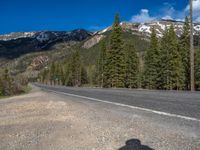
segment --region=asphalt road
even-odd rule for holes
[[[156,91],[142,90],[120,89],[109,89],[87,88],[78,88],[59,86],[51,86],[39,84],[34,84],[34,85],[39,87],[44,90],[53,91],[61,93],[71,94],[86,97],[97,99],[110,102],[118,103],[150,110],[155,111],[172,114],[175,115],[192,118],[198,120],[196,121],[200,121],[200,92],[196,92],[176,91]],[[83,100],[85,99],[84,97]]]

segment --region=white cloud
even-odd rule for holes
[[[194,0],[193,3],[193,8],[194,12],[200,11],[200,0]],[[189,11],[190,5],[189,7],[189,3],[185,9],[185,11]]]
[[[194,1],[193,2],[193,11],[194,19],[196,22],[200,22],[200,0],[196,0]],[[184,11],[187,13],[189,13],[190,5],[188,4],[185,9]]]
[[[160,13],[161,14],[161,18],[169,19],[173,19],[179,21],[177,20],[181,21],[179,20],[184,20],[186,14],[185,13],[183,10],[179,11],[174,8],[174,5],[176,4],[172,4],[165,2],[167,3],[163,3],[163,8],[161,8]]]
[[[149,10],[147,9],[141,9],[140,14],[138,14],[134,16],[133,17],[132,15],[131,22],[141,22],[142,23],[151,21],[157,19],[155,17],[151,17],[149,14]]]
[[[200,22],[200,16],[195,19],[196,22]]]
[[[161,18],[163,19],[168,20],[172,20],[174,19],[170,16],[168,15],[163,17]]]
[[[167,2],[165,2],[161,8],[156,12],[160,15],[156,16],[150,16],[149,14],[149,10],[147,9],[142,9],[139,14],[136,15],[131,18],[131,22],[140,22],[142,23],[147,22],[161,18],[164,19],[173,19],[178,21],[182,21],[186,18],[185,17],[189,15],[189,3],[184,9],[180,10],[176,10],[175,7],[176,3],[172,4]],[[194,17],[194,21],[196,22],[200,22],[200,0],[194,0],[193,3],[193,8],[194,14],[193,12]]]
[[[166,2],[162,5],[164,5],[161,9],[161,11],[162,15],[169,16],[172,18],[173,14],[175,14],[176,11],[175,10],[172,4]]]

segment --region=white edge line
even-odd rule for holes
[[[50,90],[44,89],[47,91],[53,92],[54,93],[61,94],[73,97],[81,98],[86,99],[93,101],[102,102],[104,103],[111,104],[124,107],[128,107],[128,108],[140,110],[153,113],[166,116],[172,117],[179,118],[187,120],[200,122],[200,120],[195,118],[185,116],[173,114],[159,111],[154,110],[140,107],[133,106],[125,104],[123,104],[115,102],[111,102],[107,101],[94,98],[83,96],[72,94],[62,92],[52,91],[54,90]]]

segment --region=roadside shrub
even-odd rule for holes
[[[0,77],[0,96],[10,96],[23,93],[25,88],[23,87],[27,86],[28,82],[29,81],[25,79],[27,78],[21,77],[17,79],[13,79],[15,78],[11,77],[7,69],[6,69],[2,75]]]

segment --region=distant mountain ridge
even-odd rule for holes
[[[100,31],[92,32],[82,29],[74,30],[69,32],[65,31],[50,31],[28,32],[18,32],[4,35],[0,35],[0,58],[8,58],[12,59],[28,53],[36,52],[41,51],[48,51],[50,47],[58,43],[62,43],[64,42],[76,44],[78,42],[84,41],[84,45],[82,47],[86,49],[90,48],[94,46],[99,43],[102,39],[106,37],[107,32],[111,32],[112,26],[110,26]],[[154,28],[158,37],[161,38],[166,28],[170,27],[172,23],[176,32],[177,36],[181,37],[180,36],[183,32],[184,22],[180,21],[170,20],[162,20],[158,21],[153,21],[145,23],[140,23],[122,22],[120,24],[124,32],[127,32],[132,34],[138,36],[143,39],[148,40],[151,34],[151,29]],[[195,41],[199,41],[200,33],[200,23],[194,23],[194,33],[195,37]]]
[[[48,38],[49,36],[54,37],[52,36],[59,38],[57,37],[65,38],[72,35],[72,34],[74,35],[78,33],[86,31],[87,32],[90,34],[90,32],[83,29],[76,29],[78,30],[69,31],[71,32],[63,31],[46,31],[30,32],[13,32],[9,34],[6,34],[0,35],[0,41],[4,41],[15,40],[21,38],[35,38],[39,40],[39,41],[43,41],[48,40]]]
[[[183,21],[169,20],[161,19],[163,20],[156,21],[152,21],[144,23],[137,23],[125,22],[121,22],[122,29],[125,31],[131,31],[134,33],[139,33],[144,35],[149,36],[151,32],[151,28],[154,27],[158,36],[161,37],[162,37],[164,30],[165,32],[166,27],[168,27],[172,24],[173,24],[176,32],[179,37],[182,34],[183,30],[184,23]],[[4,41],[15,40],[21,38],[36,38],[40,41],[43,41],[48,40],[48,37],[51,36],[57,37],[64,38],[72,33],[73,34],[77,32],[78,31],[82,31],[85,29],[79,29],[77,30],[73,30],[72,32],[62,31],[48,31],[28,32],[15,32],[8,34],[0,35],[0,41]],[[90,35],[95,34],[102,34],[106,32],[111,30],[111,26],[108,27],[100,31],[94,32],[95,33],[87,31]],[[200,23],[194,23],[194,34],[199,34],[200,32]]]
[[[64,42],[78,42],[82,41],[86,39],[92,35],[92,33],[83,29],[78,29],[70,32],[60,31],[51,31],[31,32],[13,33],[1,36],[0,37],[0,57],[13,58],[17,57],[24,54],[33,52],[46,50],[53,45],[57,43]]]
[[[169,28],[171,24],[174,25],[174,28],[178,36],[180,36],[183,32],[184,22],[180,21],[170,20],[162,20],[158,21],[154,21],[143,23],[137,23],[125,22],[121,22],[121,26],[124,31],[128,31],[133,33],[134,34],[143,35],[149,37],[151,33],[151,28],[154,28],[158,37],[162,37],[164,32],[166,28]],[[200,33],[200,23],[195,23],[194,26],[194,33],[195,35],[199,35]],[[112,28],[111,26],[107,28],[100,31],[96,32],[96,34],[102,34],[111,30]]]

